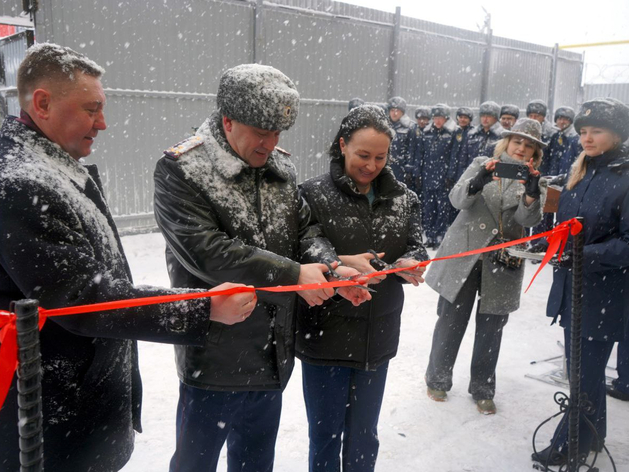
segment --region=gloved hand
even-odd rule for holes
[[[489,170],[483,165],[480,169],[476,176],[471,179],[469,185],[468,195],[474,195],[481,191],[486,184],[490,183],[493,179],[493,170]]]
[[[569,248],[563,252],[561,261],[558,260],[556,256],[552,258],[549,262],[549,264],[555,267],[562,268],[572,268],[573,262],[572,252]]]
[[[539,199],[541,194],[539,183],[541,175],[539,174],[535,176],[531,173],[529,173],[528,177],[524,184],[525,190],[525,194],[534,199]]]

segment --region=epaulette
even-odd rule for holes
[[[285,156],[289,157],[292,155],[289,152],[281,148],[276,146],[275,149],[277,151],[282,154],[287,155]]]
[[[176,159],[185,153],[199,146],[204,142],[203,138],[197,135],[195,135],[190,137],[171,147],[164,151],[164,154],[173,158]]]

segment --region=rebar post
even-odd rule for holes
[[[41,393],[41,361],[38,324],[39,320],[38,300],[21,300],[15,304],[18,357],[17,381],[18,397],[18,423],[21,472],[38,472],[43,471],[43,423]]]
[[[584,242],[583,231],[573,236],[572,291],[571,336],[570,355],[570,399],[568,439],[568,471],[577,472],[579,465],[579,425],[582,405],[581,394],[581,366],[582,344],[582,308],[583,286],[583,252]],[[578,220],[583,224],[583,218],[578,217]]]

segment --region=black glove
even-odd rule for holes
[[[493,179],[493,171],[487,169],[484,164],[480,169],[476,176],[471,179],[469,185],[468,195],[474,195],[481,191],[486,184],[490,183]]]
[[[570,249],[568,249],[563,252],[562,257],[560,262],[555,255],[549,262],[549,264],[555,267],[562,268],[572,268],[573,260],[572,253]]]
[[[540,198],[541,191],[539,185],[541,174],[534,176],[533,174],[529,173],[528,177],[524,184],[525,188],[525,194],[530,197],[536,200]]]

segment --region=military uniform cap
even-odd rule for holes
[[[405,100],[401,97],[400,96],[396,96],[391,98],[390,98],[387,104],[389,110],[394,108],[399,109],[403,112],[405,113],[406,112],[407,104]]]
[[[473,113],[471,109],[467,107],[459,107],[457,110],[456,114],[457,118],[459,116],[467,116],[471,121],[473,118]]]
[[[527,116],[533,113],[539,114],[545,117],[547,113],[547,106],[544,101],[540,99],[536,99],[531,101],[527,106],[526,111]]]
[[[629,139],[629,107],[621,102],[613,98],[599,98],[585,102],[582,106],[574,121],[575,130],[579,133],[582,126],[594,126],[610,130],[618,134],[623,142]]]
[[[486,101],[480,105],[479,111],[479,115],[488,115],[493,117],[497,120],[499,119],[500,107],[496,102],[492,101]]]
[[[516,120],[519,118],[519,108],[515,105],[510,104],[506,104],[501,107],[500,113],[500,117],[504,116],[502,115],[507,115],[514,116]]]
[[[420,106],[422,107],[418,107],[415,111],[415,117],[418,118],[430,118],[431,116],[431,109],[430,107]]]
[[[221,114],[243,124],[266,130],[283,131],[289,129],[295,122],[299,108],[299,95],[293,82],[282,72],[272,67],[258,64],[244,64],[229,69],[221,76],[217,96],[217,104]]]
[[[434,117],[445,117],[445,118],[449,117],[450,113],[450,110],[447,104],[437,104],[431,108],[431,115]]]
[[[575,119],[575,110],[570,107],[564,106],[566,107],[559,107],[555,112],[554,116],[554,120],[555,122],[558,118],[563,117],[568,119],[573,123]]]

